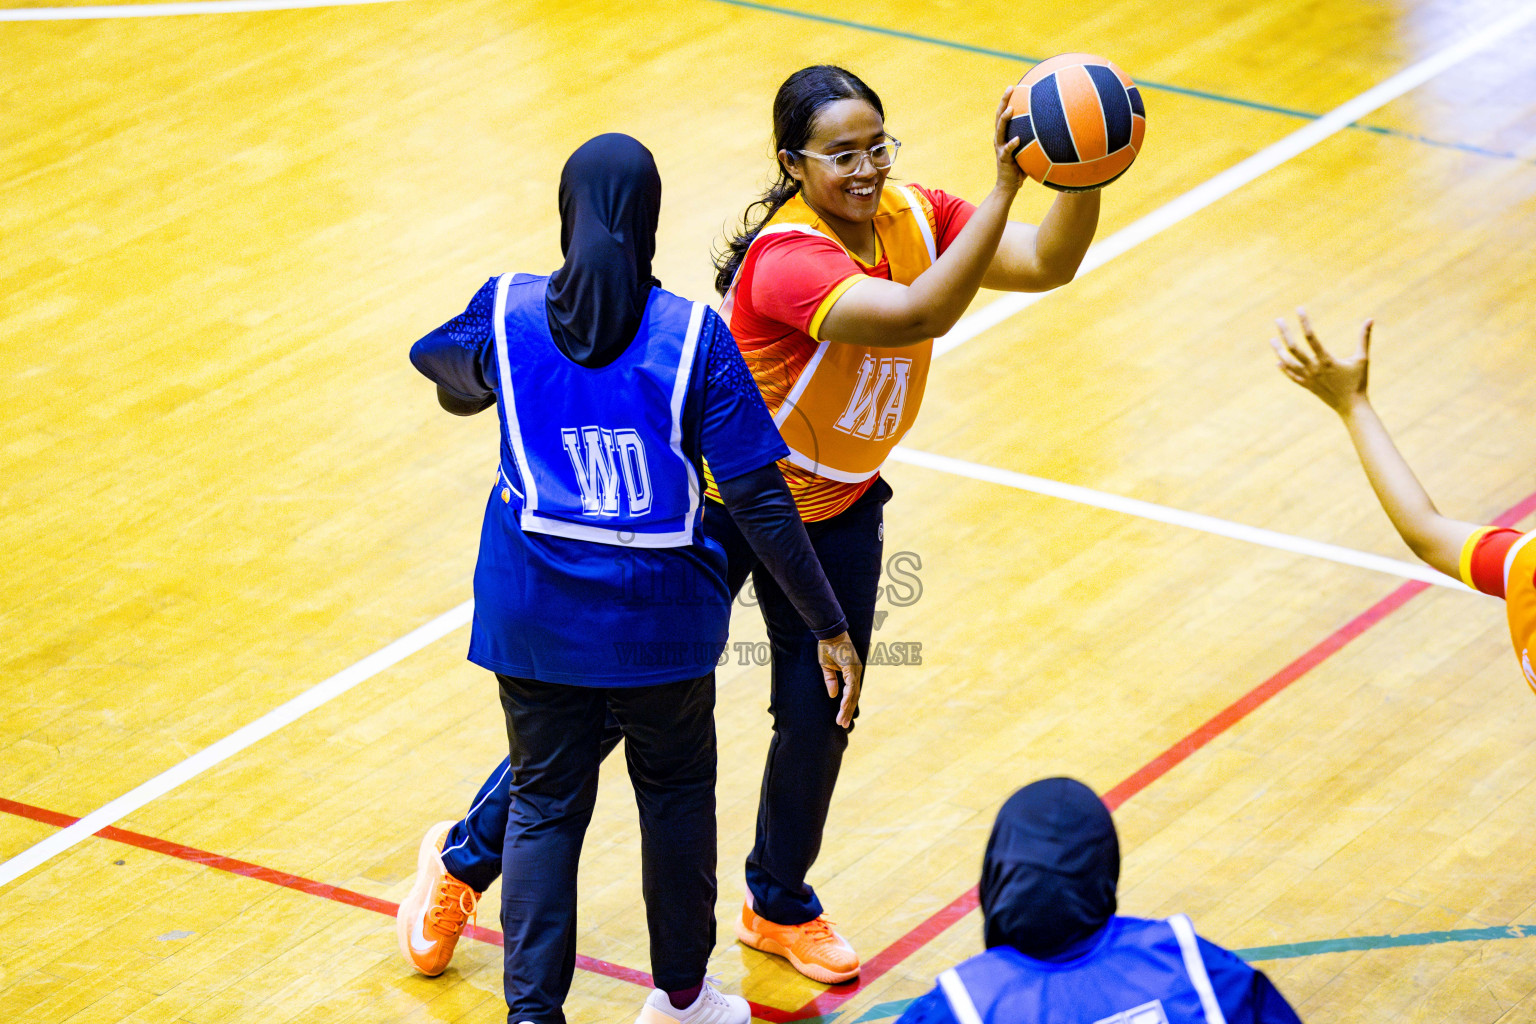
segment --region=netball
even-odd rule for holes
[[[1057,55],[1035,66],[1021,80],[1010,96],[1008,137],[1022,139],[1014,159],[1031,179],[1062,192],[1090,191],[1111,183],[1128,169],[1141,149],[1145,130],[1145,110],[1139,89],[1121,69],[1102,57],[1079,53]]]
[[[1278,0],[1260,3],[701,0],[0,0],[0,155],[0,1024],[1536,1024],[1536,146],[1536,0]],[[1161,133],[1139,171],[1150,103]]]

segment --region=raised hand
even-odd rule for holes
[[[1319,397],[1340,416],[1371,485],[1393,525],[1412,551],[1429,565],[1452,578],[1459,578],[1460,553],[1477,526],[1441,515],[1403,457],[1370,402],[1367,393],[1370,339],[1373,321],[1367,319],[1362,326],[1358,349],[1352,357],[1341,361],[1332,356],[1319,341],[1305,311],[1297,309],[1304,345],[1297,342],[1285,320],[1276,320],[1279,335],[1269,341],[1279,360],[1279,368],[1287,377]]]
[[[1341,416],[1356,402],[1367,398],[1370,338],[1373,320],[1363,322],[1358,349],[1353,357],[1341,361],[1332,356],[1319,341],[1304,309],[1298,309],[1297,313],[1306,347],[1297,344],[1285,319],[1276,319],[1278,336],[1269,341],[1278,358],[1280,370],[1291,380],[1315,394]]]
[[[1008,102],[1014,87],[1010,86],[1004,92],[996,114],[994,144],[997,167],[997,188],[1015,191],[1021,186],[1025,176],[1014,158],[1020,143],[1019,139],[1009,139],[1008,134],[1009,115]]]

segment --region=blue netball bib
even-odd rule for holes
[[[691,544],[701,516],[700,485],[696,470],[683,451],[683,410],[706,307],[652,287],[636,339],[615,362],[600,368],[581,367],[559,351],[546,325],[545,300],[548,276],[504,275],[498,280],[493,322],[499,378],[499,410],[503,428],[502,475],[523,531],[611,545],[646,548],[678,548]]]
[[[1198,940],[1187,917],[1178,915],[1164,921],[1117,917],[1111,920],[1100,943],[1079,958],[1061,963],[1033,960],[1006,946],[996,947],[939,976],[939,986],[955,1018],[963,1024],[1006,1024],[1023,1020],[1045,1024],[1227,1024],[1200,954]]]

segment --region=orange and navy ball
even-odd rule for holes
[[[1128,169],[1142,147],[1145,129],[1145,111],[1140,91],[1126,74],[1106,59],[1088,54],[1074,53],[1055,56],[1033,67],[1012,91],[1009,102],[1008,137],[1022,139],[1014,158],[1027,176],[1060,192],[1090,191],[1111,183]]]

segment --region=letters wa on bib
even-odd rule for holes
[[[869,275],[908,285],[931,266],[975,211],[972,204],[932,189],[891,183],[885,186],[873,221],[877,250],[874,264],[866,264],[845,247],[825,221],[797,194],[772,215],[753,240],[721,307],[790,453],[781,468],[806,522],[828,519],[849,507],[872,485],[888,455],[914,423],[922,401],[933,350],[932,340],[896,348],[829,342],[818,337],[827,312],[846,291]]]

